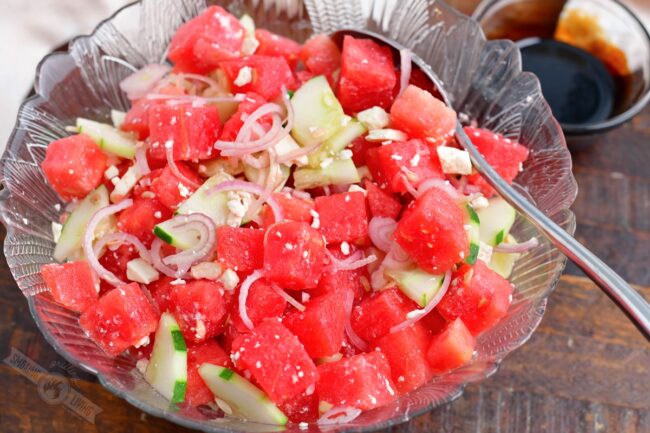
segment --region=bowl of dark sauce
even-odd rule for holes
[[[641,111],[650,100],[650,35],[637,15],[619,1],[612,0],[484,0],[477,8],[473,16],[481,25],[488,39],[512,39],[521,51],[522,69],[534,73],[538,76],[545,97],[568,138],[577,137],[603,132],[622,125]]]

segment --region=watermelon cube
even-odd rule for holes
[[[389,192],[381,189],[374,183],[366,179],[365,186],[367,193],[368,208],[372,217],[385,217],[395,219],[397,218],[402,208],[402,205],[398,198]]]
[[[177,104],[173,105],[157,104],[149,109],[149,123],[150,135],[149,139],[151,143],[150,155],[155,159],[166,160],[166,142],[173,142],[173,160],[193,161],[209,159],[217,155],[214,145],[220,133],[221,123],[217,108],[211,105],[195,106],[191,104]]]
[[[56,301],[72,311],[79,312],[83,312],[97,301],[98,297],[98,286],[95,280],[94,274],[87,262],[83,260],[61,264],[46,264],[41,267],[41,274],[52,296]]]
[[[294,77],[290,67],[286,60],[282,57],[276,57],[260,55],[253,55],[247,57],[225,61],[220,64],[226,76],[232,84],[233,92],[238,93],[254,92],[257,93],[267,100],[272,100],[280,96],[282,87],[291,88],[294,82]],[[245,84],[238,86],[235,82],[242,68],[249,68],[252,76],[251,81]]]
[[[133,102],[131,107],[127,112],[124,120],[120,128],[121,130],[134,133],[142,141],[146,140],[150,133],[149,122],[149,111],[152,106],[166,103],[167,99],[152,99],[142,98]],[[173,96],[176,95],[182,95],[186,93],[184,89],[173,85],[168,85],[156,90],[156,93]]]
[[[347,193],[335,194],[328,196],[317,197],[315,200],[315,209],[319,216],[320,223],[319,230],[326,240],[328,244],[339,243],[344,241],[353,242],[365,239],[368,233],[368,219],[364,193],[360,192],[349,192]]]
[[[317,75],[328,75],[340,68],[341,60],[341,54],[339,49],[336,44],[332,41],[330,37],[324,34],[319,34],[313,36],[305,42],[299,54],[300,59],[310,73]]]
[[[432,371],[438,374],[444,373],[453,370],[462,366],[469,362],[472,358],[476,341],[461,319],[456,319],[451,322],[438,334],[433,337],[430,343],[427,353],[427,358]]]
[[[296,221],[302,221],[311,224],[313,217],[312,213],[315,209],[314,201],[310,200],[296,198],[288,194],[280,193],[273,193],[272,196],[282,209],[285,220]],[[275,222],[275,217],[271,208],[267,205],[265,205],[262,214],[262,226],[267,228]]]
[[[358,305],[354,309],[351,316],[351,323],[352,327],[357,334],[366,341],[371,342],[389,333],[390,329],[406,320],[406,316],[409,312],[418,308],[416,304],[406,297],[396,288],[390,288],[374,294],[366,298]]]
[[[311,385],[306,391],[299,395],[294,397],[279,405],[279,409],[288,417],[289,421],[296,423],[307,422],[314,422],[318,420],[319,416],[319,401],[317,393],[315,391],[315,386]]]
[[[510,184],[523,168],[523,162],[528,158],[529,150],[521,144],[490,131],[478,128],[466,127],[464,129],[472,142],[490,165]],[[482,193],[488,197],[494,195],[494,191],[490,185],[486,182],[480,174],[471,174],[468,179],[470,184],[480,187]]]
[[[245,35],[244,29],[238,19],[219,6],[211,6],[196,17],[180,26],[172,38],[168,48],[168,57],[174,63],[177,70],[185,72],[207,73],[217,68],[221,61],[240,56]]]
[[[105,250],[99,261],[101,265],[116,276],[123,281],[127,281],[126,271],[127,263],[130,261],[139,257],[138,251],[130,244],[123,244],[113,251],[109,248],[105,249]],[[113,287],[109,285],[111,290]],[[104,282],[102,279],[102,286]]]
[[[147,285],[147,289],[161,314],[162,313],[170,311],[170,295],[174,285],[170,284],[175,279],[165,276],[161,276],[159,279]]]
[[[318,376],[316,367],[298,338],[294,335],[276,319],[266,319],[249,334],[242,335],[234,340],[232,348],[233,353],[232,358],[237,368],[249,371],[256,382],[276,404],[281,404],[302,394],[307,388],[316,383]]]
[[[140,240],[145,246],[150,247],[155,236],[153,233],[154,226],[173,217],[172,212],[157,199],[145,198],[134,199],[133,205],[120,213],[117,219],[117,226],[120,231],[132,234]]]
[[[426,139],[434,143],[444,143],[449,137],[453,136],[456,124],[456,114],[454,110],[448,107],[440,100],[436,98],[429,92],[410,84],[401,95],[397,97],[390,110],[390,118],[394,128],[404,131],[411,137]]]
[[[354,294],[356,302],[364,296],[369,285],[369,275],[367,267],[363,267],[353,270],[340,270],[330,266],[322,275],[316,288],[310,292],[311,296],[316,297],[335,292],[346,293],[351,290]],[[340,247],[329,247],[330,253],[338,259],[342,260],[348,257],[342,253]]]
[[[187,342],[199,343],[223,333],[225,327],[225,323],[230,306],[230,297],[225,291],[220,282],[207,280],[193,280],[187,283],[173,285],[169,295],[169,306],[181,329],[182,333]]]
[[[419,186],[422,182],[428,179],[445,179],[441,165],[436,152],[431,150],[422,140],[415,139],[404,142],[395,142],[375,148],[369,149],[366,156],[368,167],[374,179],[383,188],[387,187],[391,191],[395,193],[403,193],[407,191],[405,179],[415,187]]]
[[[446,327],[448,323],[446,319],[441,315],[437,309],[435,309],[421,319],[421,323],[426,327],[430,334],[436,334],[442,331]]]
[[[428,190],[409,206],[398,223],[393,237],[396,241],[423,270],[433,274],[441,274],[452,268],[453,265],[462,260],[469,254],[469,243],[467,234],[464,227],[464,213],[460,206],[445,192],[437,188],[433,188]]]
[[[264,260],[264,231],[255,229],[234,227],[224,225],[217,228],[217,255],[218,261],[228,268],[232,269],[238,272],[247,273],[262,268]]]
[[[245,118],[267,102],[261,95],[253,92],[248,92],[245,99],[239,104],[235,113],[231,115],[225,123],[221,132],[220,140],[225,141],[235,141],[236,138],[244,122]],[[271,125],[271,121],[269,116],[264,116],[257,122],[266,127]]]
[[[352,142],[348,147],[352,152],[352,158],[355,166],[360,167],[367,165],[367,150],[374,148],[382,146],[377,142],[366,141],[365,136],[355,138]]]
[[[439,304],[437,308],[442,316],[451,322],[459,317],[473,335],[477,335],[498,323],[506,314],[510,305],[513,288],[511,283],[492,270],[482,260],[478,260],[474,266],[464,265],[455,273],[451,285]]]
[[[278,223],[269,228],[266,234],[266,243],[264,247],[264,274],[267,279],[283,288],[297,290],[310,289],[316,287],[325,267],[325,247],[322,235],[305,222],[286,221],[286,222]]]
[[[281,318],[286,309],[287,302],[267,280],[262,278],[255,281],[249,289],[246,304],[246,312],[253,325],[256,326],[261,323],[264,319],[271,318]],[[243,322],[239,313],[239,300],[237,296],[231,309],[230,316],[230,322],[239,333],[248,333],[250,331]]]
[[[198,372],[199,367],[205,363],[228,367],[231,365],[230,357],[219,345],[215,340],[211,339],[197,345],[188,347],[187,360],[187,384],[184,404],[195,407],[201,405],[207,404],[214,401],[214,395],[206,385]]]
[[[182,202],[188,198],[198,187],[196,186],[202,184],[202,179],[190,168],[182,162],[177,162],[176,165],[181,173],[187,179],[180,179],[174,174],[168,165],[162,171],[159,177],[155,178],[151,184],[151,190],[162,204],[173,210]]]
[[[335,362],[322,364],[318,368],[319,378],[317,386],[317,390],[320,400],[336,407],[353,407],[363,410],[367,410],[382,406],[394,400],[397,396],[396,387],[391,378],[390,367],[385,356],[379,352],[371,352],[348,357]]]
[[[90,137],[82,134],[67,137],[51,142],[46,150],[46,155],[41,167],[47,180],[52,187],[64,200],[68,201],[77,198],[82,199],[101,184],[107,165],[107,157]]]
[[[398,391],[403,394],[417,388],[427,382],[434,375],[428,364],[427,355],[429,347],[430,335],[422,323],[418,322],[396,333],[388,333],[374,342],[371,347],[376,350],[380,350],[386,357],[390,366],[392,379]]]
[[[397,82],[393,62],[392,53],[389,47],[382,46],[370,39],[356,39],[350,36],[344,36],[341,63],[341,69],[337,96],[346,113],[355,113],[377,105],[385,109],[389,109],[393,101],[393,89]]]
[[[113,356],[117,356],[129,347],[137,344],[157,329],[158,324],[157,315],[153,307],[137,283],[131,283],[111,290],[101,297],[98,302],[86,309],[79,319],[79,324],[89,338],[108,354]]]
[[[295,310],[285,316],[282,323],[300,340],[311,358],[319,358],[333,355],[339,351],[343,342],[346,317],[345,306],[345,292],[340,291],[330,293],[313,299],[306,303],[304,312]]]
[[[255,37],[259,43],[257,50],[255,51],[256,55],[272,56],[283,57],[293,70],[296,67],[301,49],[301,45],[291,39],[280,36],[264,29],[255,29]]]

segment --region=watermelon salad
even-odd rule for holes
[[[112,357],[126,352],[137,359],[137,368],[156,391],[179,407],[207,406],[226,415],[269,424],[348,422],[364,411],[385,405],[441,375],[468,364],[476,354],[476,338],[504,318],[512,301],[513,285],[507,280],[518,257],[538,244],[535,239],[519,243],[509,234],[516,213],[472,167],[468,154],[454,140],[456,113],[433,95],[433,89],[418,69],[411,70],[408,51],[402,51],[401,68],[395,64],[390,49],[374,41],[346,36],[340,49],[327,35],[315,35],[302,44],[256,27],[250,16],[237,18],[215,5],[179,28],[167,49],[170,64],[152,64],[135,71],[119,84],[133,105],[127,113],[112,111],[110,122],[79,118],[69,129],[72,134],[49,144],[42,168],[48,182],[66,203],[59,221],[52,222],[56,262],[42,266],[42,276],[53,300],[79,314],[79,324],[91,341]],[[523,145],[474,125],[465,130],[491,165],[510,183],[520,172],[529,152]]]

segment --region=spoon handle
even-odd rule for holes
[[[476,170],[485,177],[490,185],[521,214],[537,227],[553,244],[571,260],[613,300],[628,316],[641,332],[650,340],[650,304],[620,276],[600,259],[532,204],[501,178],[499,174],[488,164],[463,130],[459,123],[456,128],[456,134],[461,144],[469,153]]]

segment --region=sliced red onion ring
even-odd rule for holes
[[[388,253],[394,243],[392,237],[397,225],[397,223],[394,219],[385,217],[373,217],[369,223],[368,230],[370,238],[373,244],[382,251]]]
[[[257,139],[251,141],[235,142],[229,142],[217,141],[215,144],[215,148],[221,150],[221,156],[241,156],[266,150],[274,146],[282,137],[282,122],[280,117],[276,115],[272,115],[272,124],[269,130],[264,135]],[[236,143],[237,147],[231,147],[229,143]]]
[[[260,196],[266,194],[265,189],[258,185],[250,182],[238,180],[231,181],[223,182],[208,190],[208,194],[217,193],[223,191],[241,191],[246,192]],[[284,220],[284,215],[281,207],[278,202],[274,199],[272,195],[268,195],[265,200],[269,205],[273,211],[275,217],[275,221],[279,222]]]
[[[174,144],[173,140],[169,140],[164,144],[167,162],[173,174],[185,184],[191,186],[197,190],[201,185],[194,181],[186,177],[180,170],[176,164],[173,154],[173,150]]]
[[[318,419],[317,424],[320,425],[329,425],[342,424],[350,422],[357,418],[362,412],[361,410],[353,407],[334,407],[326,412]]]
[[[312,197],[308,192],[294,189],[289,187],[284,187],[282,190],[283,193],[291,194],[294,198],[306,200],[310,200],[313,198]]]
[[[218,89],[220,87],[218,83],[214,80],[206,76],[201,75],[193,73],[179,73],[178,76],[184,79],[198,81],[203,83],[207,85],[212,88]]]
[[[278,160],[279,163],[285,163],[289,162],[294,161],[304,156],[308,156],[322,145],[321,141],[310,146],[305,147],[291,151],[279,157]]]
[[[276,285],[275,284],[272,286],[274,290],[290,304],[295,308],[301,312],[304,312],[306,309],[306,307],[295,299],[285,291]]]
[[[281,126],[281,116],[283,111],[281,107],[274,103],[267,103],[256,109],[251,115],[247,117],[239,131],[235,140],[230,142],[218,140],[215,144],[215,148],[222,150],[234,150],[241,149],[252,150],[253,148],[260,147],[260,143],[268,140],[268,134],[274,129],[273,125],[266,135],[266,136],[252,142],[248,142],[246,138],[250,139],[253,125],[265,116],[272,115],[274,122],[280,124],[279,128],[276,127],[273,133],[277,134]]]
[[[347,270],[354,270],[360,268],[376,261],[378,257],[371,255],[365,258],[359,258],[363,256],[363,253],[359,250],[349,257],[344,260],[341,260],[337,258],[330,252],[326,248],[326,252],[334,268],[344,271]]]
[[[368,344],[361,338],[356,333],[352,327],[351,322],[351,317],[354,304],[354,294],[353,290],[348,290],[346,294],[345,305],[346,318],[345,325],[345,331],[350,342],[359,350],[364,352],[368,350]]]
[[[160,239],[156,237],[152,243],[150,253],[153,266],[159,271],[169,277],[176,278],[182,278],[185,274],[185,272],[181,272],[180,270],[174,269],[164,264],[161,255],[161,248],[165,243]]]
[[[412,52],[408,49],[405,48],[400,50],[400,88],[398,96],[402,94],[407,87],[409,83],[411,74],[412,64]]]
[[[130,100],[135,100],[144,97],[149,91],[153,89],[158,82],[169,72],[170,68],[169,66],[160,64],[151,64],[145,66],[136,72],[127,77],[119,83],[120,89],[125,92]]]
[[[464,200],[464,196],[457,191],[449,182],[443,180],[437,179],[428,179],[419,184],[418,191],[419,195],[421,195],[425,192],[434,187],[442,190],[448,193],[452,199],[459,201]]]
[[[398,175],[402,180],[406,189],[414,198],[418,198],[422,193],[417,189],[415,187],[404,173],[399,173]]]
[[[295,116],[295,112],[292,105],[288,92],[285,86],[282,86],[282,99],[284,103],[287,112],[286,123],[284,127],[285,130],[290,132],[293,127]]]
[[[449,288],[451,282],[452,272],[450,270],[445,273],[444,279],[437,293],[424,309],[411,311],[411,313],[418,313],[399,324],[392,327],[390,331],[391,334],[399,332],[417,322],[430,313],[438,304]]]
[[[147,262],[151,263],[151,257],[149,251],[139,239],[132,234],[121,232],[116,232],[114,233],[109,233],[103,236],[94,244],[93,249],[95,255],[99,257],[101,252],[104,247],[110,244],[116,244],[121,245],[127,243],[132,244],[138,252],[139,256]]]
[[[246,303],[247,301],[249,290],[253,283],[259,279],[263,276],[261,270],[256,270],[247,277],[241,285],[238,299],[239,305],[239,313],[243,323],[245,324],[245,326],[252,330],[254,326],[247,313]]]
[[[493,252],[500,253],[510,254],[523,253],[528,251],[538,246],[539,242],[535,236],[530,239],[522,243],[514,244],[508,244],[502,243],[498,245],[493,248]]]
[[[216,241],[216,227],[211,218],[201,213],[194,213],[187,215],[179,215],[173,218],[172,228],[190,231],[195,231],[199,233],[199,241],[192,248],[167,257],[161,260],[166,265],[176,265],[178,271],[184,271],[183,274],[190,269],[192,265],[204,259],[214,252]]]
[[[146,154],[147,150],[146,145],[142,144],[137,146],[136,150],[135,157],[136,166],[140,176],[144,176],[150,173],[151,171],[148,163]]]
[[[133,200],[127,199],[116,204],[107,206],[97,211],[92,217],[88,223],[82,239],[82,247],[87,260],[90,266],[97,274],[101,278],[115,286],[120,285],[125,283],[101,265],[93,248],[94,233],[99,223],[104,219],[133,205]]]

